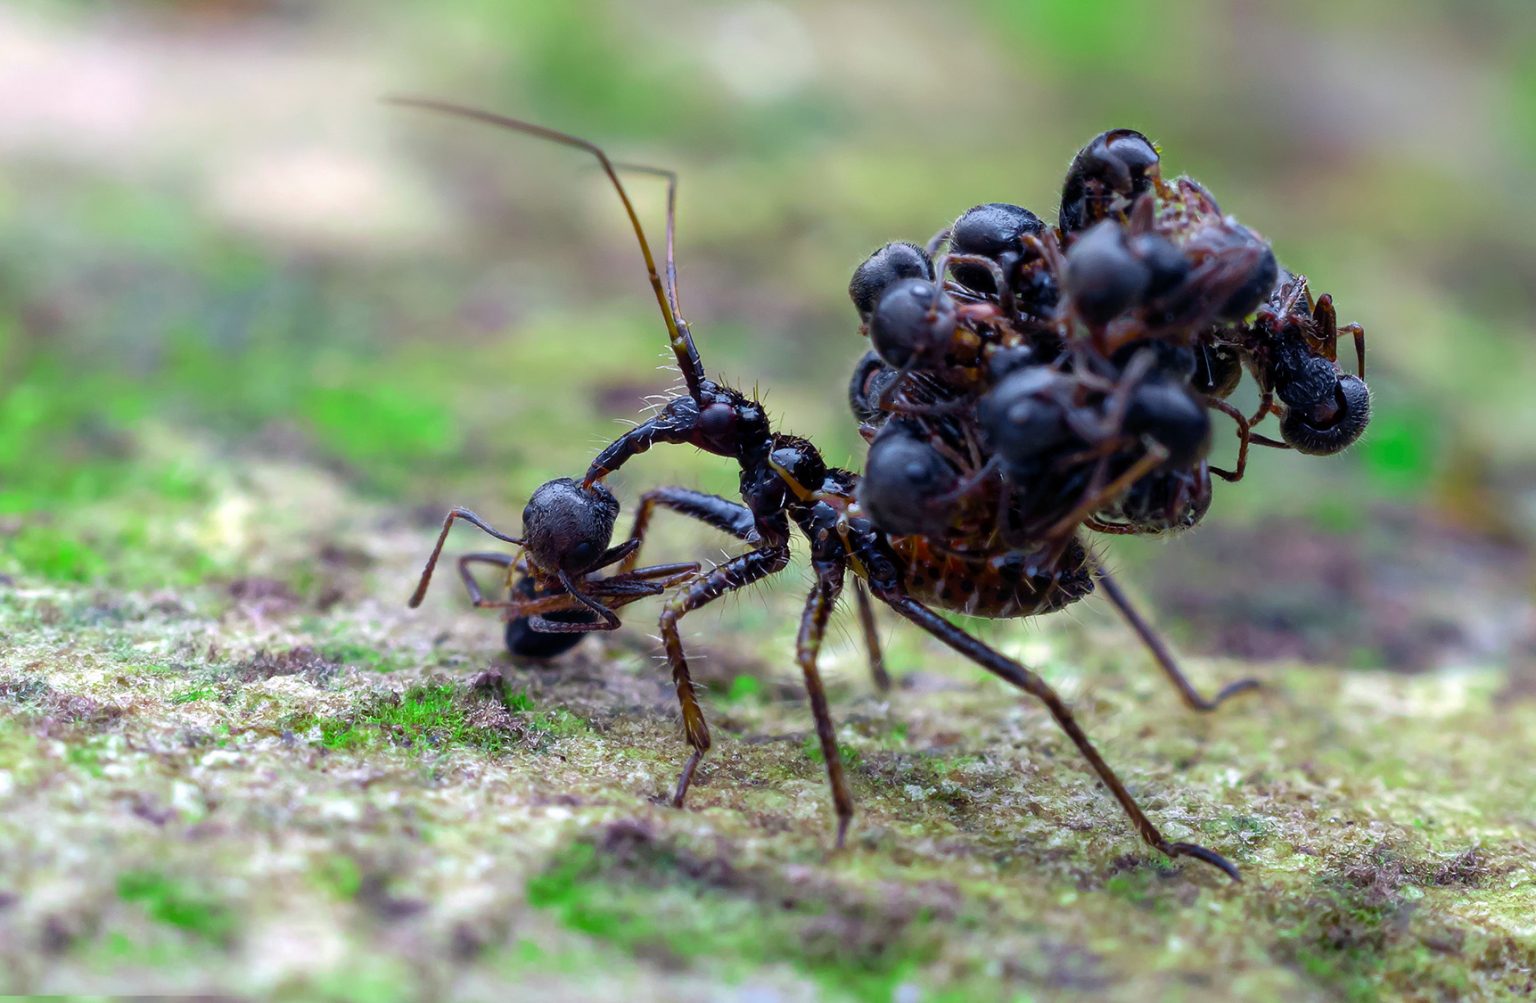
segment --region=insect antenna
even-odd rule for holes
[[[667,284],[663,284],[641,222],[612,161],[602,149],[590,141],[540,125],[482,110],[435,99],[404,96],[389,96],[383,99],[388,104],[451,116],[527,134],[551,142],[586,151],[595,157],[619,196],[641,249],[655,297],[668,329],[670,344],[691,396],[698,397],[705,378],[703,366],[687,325],[677,317],[673,242],[676,178],[674,173],[655,168],[631,168],[669,177],[667,239]]]

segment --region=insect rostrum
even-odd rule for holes
[[[940,610],[987,618],[1018,618],[1059,610],[1100,588],[1138,634],[1189,707],[1205,712],[1256,683],[1242,679],[1208,700],[1185,679],[1168,649],[1094,555],[1088,534],[1155,534],[1186,530],[1201,520],[1212,502],[1212,479],[1241,480],[1252,445],[1335,453],[1360,437],[1370,414],[1361,328],[1337,326],[1331,297],[1313,297],[1304,278],[1281,269],[1264,238],[1221,211],[1211,193],[1189,178],[1163,179],[1158,150],[1142,134],[1119,128],[1094,138],[1071,160],[1055,228],[1020,206],[988,202],[969,210],[925,243],[886,243],[855,271],[848,291],[871,349],[855,365],[849,404],[870,449],[863,473],[829,467],[811,440],[776,431],[758,400],[708,375],[678,306],[673,250],[676,179],[670,172],[615,164],[594,144],[547,128],[443,102],[401,98],[397,103],[503,127],[583,150],[597,158],[622,201],[640,245],[686,391],[599,452],[581,478],[552,480],[529,499],[521,538],[497,532],[464,508],[450,511],[411,601],[419,604],[452,523],[461,518],[522,549],[520,555],[469,554],[459,560],[460,573],[476,605],[503,609],[513,653],[546,658],[567,650],[567,638],[620,626],[616,611],[635,599],[667,592],[659,625],[690,748],[672,799],[680,807],[712,737],[693,687],[678,624],[690,612],[784,570],[796,528],[808,546],[815,580],[803,608],[795,650],[828,773],[841,846],[854,811],[817,662],[831,612],[851,577],[878,683],[884,682],[868,596],[1045,706],[1148,844],[1170,857],[1191,856],[1238,878],[1236,867],[1212,849],[1166,839],[1096,749],[1063,700],[1040,676],[940,615]],[[739,501],[668,486],[643,493],[629,539],[610,545],[619,504],[602,482],[631,459],[660,444],[685,444],[735,461],[740,469]],[[742,541],[745,551],[706,572],[696,564],[637,565],[648,522],[658,507],[697,519]],[[661,174],[669,183],[665,268],[660,271],[618,173],[625,169]],[[1239,447],[1232,471],[1208,461],[1217,417],[1235,429]],[[468,568],[477,562],[497,565],[506,574],[507,598],[486,599]],[[1261,408],[1248,416],[1226,401],[1247,371],[1261,390]],[[1340,331],[1354,338],[1361,376],[1342,374],[1335,360]],[[1280,441],[1253,431],[1272,414],[1280,418]]]

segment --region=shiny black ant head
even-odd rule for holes
[[[1278,262],[1269,243],[1245,228],[1238,226],[1251,246],[1262,246],[1261,251],[1249,272],[1247,279],[1229,296],[1218,315],[1225,320],[1236,321],[1245,318],[1265,302],[1276,285],[1279,275]]]
[[[1100,514],[1111,521],[1131,526],[1137,534],[1154,535],[1180,532],[1194,527],[1208,511],[1212,500],[1211,486],[1208,476],[1198,476],[1188,471],[1167,470],[1154,472],[1140,479],[1117,501]]]
[[[950,248],[953,253],[980,256],[996,261],[1007,279],[1011,282],[1016,268],[1025,255],[1023,242],[1026,237],[1042,235],[1046,229],[1045,224],[1032,212],[1019,206],[1003,203],[989,203],[974,207],[959,217],[951,229]],[[982,293],[997,293],[996,282],[988,269],[980,265],[957,263],[952,269],[955,279],[966,287]]]
[[[942,536],[946,528],[946,497],[959,488],[960,476],[947,459],[918,432],[901,422],[887,424],[871,446],[857,488],[857,501],[877,527],[892,535]]]
[[[1145,374],[1152,378],[1184,382],[1191,380],[1196,369],[1196,351],[1194,347],[1161,338],[1146,338],[1136,340],[1122,346],[1111,355],[1111,363],[1122,372],[1138,355],[1147,354],[1151,363]]]
[[[1085,323],[1095,327],[1103,326],[1140,302],[1149,289],[1153,272],[1129,247],[1123,230],[1115,221],[1105,220],[1088,229],[1071,247],[1066,256],[1065,287],[1074,310]]]
[[[1182,383],[1163,379],[1149,379],[1137,387],[1132,395],[1126,415],[1126,431],[1149,437],[1161,445],[1169,454],[1160,468],[1166,470],[1187,469],[1202,460],[1210,452],[1212,428],[1208,410]]]
[[[1130,236],[1127,241],[1128,250],[1147,267],[1149,276],[1147,293],[1150,298],[1162,297],[1180,288],[1189,277],[1192,268],[1189,260],[1173,241],[1156,232],[1145,232]]]
[[[849,405],[856,419],[862,424],[877,424],[886,416],[879,406],[881,396],[897,378],[897,371],[888,366],[874,351],[868,351],[856,364],[849,387]]]
[[[535,566],[551,574],[562,572],[573,575],[589,570],[608,549],[619,510],[619,502],[603,484],[595,483],[587,490],[571,478],[559,478],[545,483],[535,490],[523,512],[524,544],[526,555]]]
[[[1330,397],[1308,407],[1289,406],[1281,422],[1280,431],[1284,441],[1298,451],[1310,455],[1329,455],[1337,453],[1357,441],[1369,423],[1371,406],[1369,389],[1363,380],[1351,374],[1337,376],[1337,383]]]
[[[1067,439],[1068,433],[1060,403],[1050,393],[1059,375],[1043,367],[1029,367],[1012,372],[978,400],[976,407],[977,421],[986,447],[1005,462],[1013,473],[1025,469]]]
[[[849,286],[849,295],[861,318],[867,320],[886,289],[898,280],[910,278],[934,279],[932,261],[923,249],[912,243],[894,242],[887,244],[869,256],[855,271]]]
[[[1243,371],[1243,357],[1239,350],[1230,345],[1199,343],[1195,349],[1195,369],[1192,380],[1192,387],[1198,392],[1221,399],[1227,398],[1239,385]]]
[[[956,331],[957,314],[955,301],[932,281],[922,278],[905,278],[892,283],[880,298],[869,320],[869,334],[873,348],[885,363],[897,368],[910,367],[919,368],[940,362]]]
[[[1058,221],[1063,233],[1070,236],[1111,215],[1123,215],[1130,202],[1151,189],[1160,177],[1159,156],[1153,144],[1142,134],[1129,129],[1119,129],[1106,132],[1094,138],[1074,158],[1066,175]]]
[[[1193,242],[1228,266],[1222,270],[1222,281],[1212,292],[1222,302],[1216,314],[1220,319],[1234,322],[1243,320],[1270,299],[1281,277],[1278,262],[1269,243],[1262,237],[1228,217],[1218,224],[1205,227]]]

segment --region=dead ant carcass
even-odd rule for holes
[[[1187,492],[1177,478],[1208,474],[1209,408],[1234,415],[1245,450],[1253,424],[1222,400],[1234,358],[1312,425],[1336,421],[1315,388],[1298,404],[1281,391],[1296,384],[1287,345],[1333,364],[1325,320],[1312,321],[1300,338],[1285,324],[1297,310],[1291,296],[1231,337],[1221,333],[1260,306],[1279,275],[1268,244],[1217,211],[1201,189],[1163,185],[1152,146],[1134,132],[1106,133],[1078,155],[1065,186],[1061,229],[1049,229],[1027,210],[1001,204],[980,205],[926,246],[888,244],[856,273],[850,291],[875,350],[856,371],[850,400],[872,445],[863,475],[829,466],[810,440],[775,431],[758,400],[707,375],[678,303],[674,252],[676,177],[668,175],[667,255],[661,272],[615,165],[599,147],[574,136],[474,109],[417,98],[399,103],[513,129],[586,151],[596,158],[619,196],[638,240],[686,391],[601,451],[581,479],[549,482],[529,500],[521,538],[498,532],[462,508],[449,513],[411,601],[420,602],[452,523],[461,518],[524,551],[522,557],[469,555],[507,568],[510,599],[485,600],[460,561],[475,604],[502,606],[512,619],[508,643],[529,652],[537,634],[567,637],[618,627],[617,607],[675,584],[659,620],[690,749],[672,800],[680,807],[711,736],[693,686],[677,624],[691,611],[785,570],[794,526],[807,538],[815,580],[803,610],[796,649],[833,795],[841,847],[854,811],[817,662],[829,619],[851,571],[872,650],[872,617],[862,589],[935,638],[1043,703],[1119,803],[1145,842],[1170,857],[1193,856],[1238,879],[1237,868],[1214,850],[1165,838],[1092,744],[1066,704],[1040,676],[946,619],[939,610],[992,618],[1020,618],[1058,610],[1102,586],[1194,708],[1208,709],[1252,683],[1246,680],[1205,701],[1182,676],[1168,651],[1092,555],[1080,529],[1156,531],[1167,522],[1158,508],[1204,511],[1210,483]],[[610,547],[618,505],[602,480],[634,457],[660,444],[687,444],[739,463],[740,502],[672,486],[646,492],[629,541]],[[742,540],[750,549],[707,572],[688,564],[635,568],[650,513],[659,506],[693,518]]]

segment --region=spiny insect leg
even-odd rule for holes
[[[667,604],[660,619],[660,632],[673,677],[683,717],[686,738],[693,750],[681,773],[673,800],[674,806],[681,807],[698,763],[711,744],[709,731],[694,689],[677,625],[681,617],[732,591],[740,589],[782,570],[789,562],[789,551],[787,544],[751,551],[737,557],[693,581]]]
[[[1196,844],[1168,841],[1151,821],[1094,746],[1064,701],[1041,677],[1018,662],[1001,654],[917,601],[895,590],[877,592],[877,596],[902,615],[957,652],[969,658],[990,672],[1041,701],[1116,799],[1144,841],[1169,857],[1188,856],[1217,867],[1235,881],[1242,880],[1237,868],[1220,855]]]

